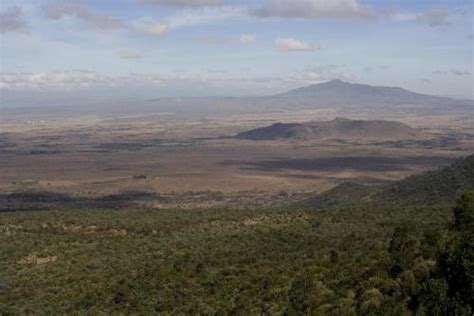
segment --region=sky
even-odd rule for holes
[[[398,86],[417,92],[463,98],[474,98],[473,64],[474,31],[473,22],[473,2],[469,0],[255,0],[88,0],[80,1],[2,0],[0,4],[0,90],[2,103],[15,102],[15,98],[32,97],[87,96],[93,98],[132,97],[220,96],[265,95],[335,79],[380,86]]]

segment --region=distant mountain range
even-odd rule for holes
[[[136,101],[131,97],[110,102],[102,101],[93,103],[86,95],[82,100],[64,98],[56,101],[49,100],[46,104],[62,104],[66,106],[58,106],[41,109],[41,98],[28,99],[25,104],[29,104],[28,113],[44,113],[48,111],[58,114],[71,115],[75,113],[115,114],[167,113],[176,115],[207,116],[235,114],[251,114],[319,109],[342,110],[356,111],[365,109],[374,112],[392,110],[397,111],[401,109],[408,113],[428,113],[433,114],[434,111],[463,111],[472,111],[474,104],[474,100],[461,100],[445,97],[427,95],[411,92],[401,88],[393,87],[372,86],[363,84],[350,83],[339,80],[334,80],[296,89],[283,93],[269,96],[247,97],[198,97],[176,98],[159,98],[146,101]],[[2,114],[15,113],[22,113],[6,105]],[[9,96],[4,96],[4,104],[9,104]],[[15,95],[15,98],[28,98],[28,96]],[[75,105],[69,107],[65,105]]]
[[[449,166],[415,175],[406,178],[398,181],[383,185],[364,185],[352,183],[344,183],[330,190],[311,198],[307,199],[296,204],[297,207],[326,208],[361,207],[392,207],[426,205],[444,205],[454,203],[457,197],[465,190],[474,189],[474,154],[457,161]]]
[[[350,83],[339,80],[335,80],[324,83],[318,84],[296,89],[270,97],[284,103],[296,104],[301,107],[324,107],[343,106],[341,107],[364,106],[377,106],[381,107],[390,106],[414,105],[434,107],[453,106],[474,105],[474,102],[469,100],[458,100],[445,97],[433,96],[416,93],[397,87],[372,86],[363,84]]]
[[[277,123],[270,126],[255,129],[239,133],[236,137],[241,139],[258,140],[287,139],[392,139],[407,139],[415,137],[420,134],[418,130],[401,123],[392,121],[376,120],[353,120],[342,118],[338,118],[330,121],[301,123]]]
[[[438,111],[460,111],[473,110],[474,100],[461,100],[445,97],[433,96],[416,93],[397,87],[387,87],[350,83],[339,80],[334,80],[327,82],[313,85],[288,91],[284,93],[269,96],[251,97],[212,97],[157,99],[150,101],[148,106],[168,112],[177,113],[223,114],[230,113],[262,113],[319,109],[344,110],[354,111],[358,109],[369,109],[370,111],[405,110],[412,113],[420,112],[433,114]]]

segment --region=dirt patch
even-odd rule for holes
[[[108,229],[106,232],[106,234],[113,236],[125,236],[127,235],[127,231],[124,229]]]
[[[62,225],[63,230],[64,232],[73,233],[79,233],[92,234],[96,232],[98,228],[98,227],[93,225],[85,227],[81,226],[77,226],[71,225],[73,226]]]
[[[300,214],[302,215],[294,216],[286,216],[288,215],[282,216],[262,216],[244,219],[240,222],[245,226],[266,225],[286,225],[292,222],[296,221],[307,222],[309,217],[305,214]]]
[[[82,226],[69,226],[63,225],[62,227],[64,232],[77,233],[82,231]]]
[[[22,258],[17,262],[20,264],[34,265],[38,265],[50,263],[57,261],[58,257],[56,256],[39,256],[36,254],[31,254],[27,256]]]

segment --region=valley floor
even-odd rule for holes
[[[0,190],[4,192],[29,191],[53,191],[84,197],[94,197],[120,193],[127,191],[156,192],[167,194],[182,194],[188,192],[218,191],[232,196],[247,191],[265,191],[266,196],[272,196],[281,192],[296,194],[322,192],[342,182],[377,183],[400,179],[412,174],[446,165],[458,158],[474,152],[474,130],[465,117],[435,116],[422,118],[404,115],[389,117],[422,129],[424,138],[395,141],[293,140],[253,141],[230,138],[239,132],[278,121],[325,120],[335,114],[325,111],[314,111],[308,113],[278,114],[262,116],[222,117],[189,120],[169,117],[165,115],[113,118],[104,117],[52,118],[30,121],[26,117],[12,118],[3,124],[3,131],[0,136]]]

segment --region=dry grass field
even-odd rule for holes
[[[93,197],[129,191],[157,192],[167,194],[211,191],[234,195],[244,192],[258,192],[275,196],[284,193],[299,194],[324,191],[344,181],[372,183],[399,179],[418,172],[447,164],[474,151],[474,131],[467,117],[447,116],[420,117],[394,114],[384,118],[402,122],[423,130],[423,138],[397,141],[289,140],[256,141],[235,139],[230,136],[249,129],[277,122],[293,122],[327,120],[335,117],[334,112],[318,111],[227,117],[181,119],[165,115],[117,117],[100,117],[88,116],[63,119],[54,116],[41,120],[31,121],[26,117],[4,120],[0,141],[0,190],[7,192],[27,190],[51,191]],[[346,113],[353,118],[358,118],[354,113]],[[368,113],[359,113],[360,117],[367,117]]]

